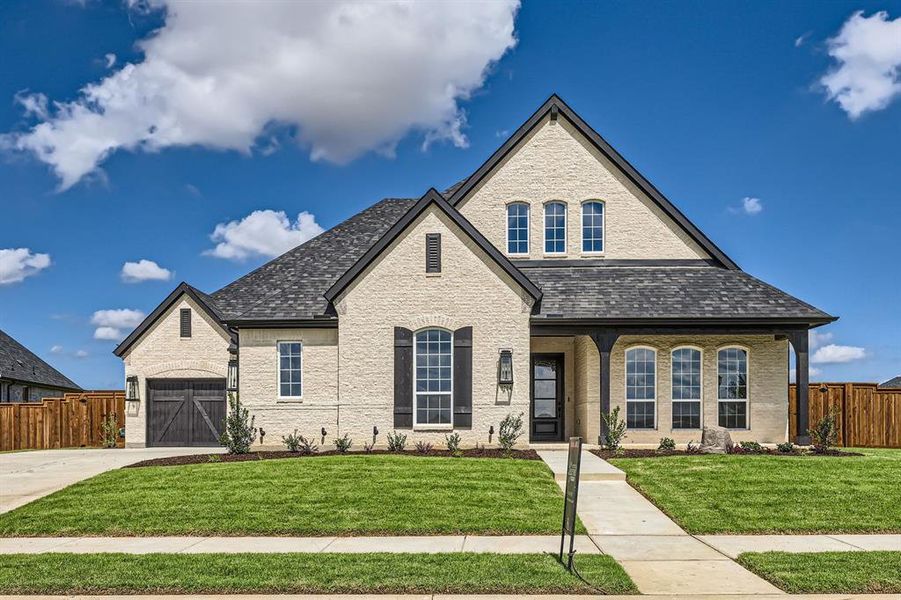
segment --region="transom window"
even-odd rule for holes
[[[672,356],[672,429],[699,429],[701,425],[701,350],[686,347],[673,349]]]
[[[439,329],[427,329],[417,333],[415,337],[415,416],[414,425],[452,425],[452,333]]]
[[[631,429],[655,429],[656,386],[656,350],[649,348],[639,347],[626,350],[626,426]]]
[[[521,203],[514,203],[507,206],[507,252],[512,255],[529,253],[529,205]]]
[[[290,341],[288,342],[278,342],[279,360],[279,396],[283,398],[300,398],[302,395],[302,343]]]
[[[545,206],[545,253],[550,254],[564,254],[566,251],[566,206],[560,202],[551,202]]]
[[[736,347],[731,347],[718,350],[718,422],[720,426],[732,429],[746,429],[748,422],[748,358],[746,350]]]
[[[604,251],[604,242],[603,238],[604,230],[604,203],[596,201],[582,203],[582,251],[588,253],[599,253]]]

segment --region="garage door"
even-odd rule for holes
[[[219,446],[218,438],[223,429],[226,412],[225,379],[197,379],[187,380],[162,379],[148,381],[148,446]]]

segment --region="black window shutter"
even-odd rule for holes
[[[394,331],[394,428],[399,429],[408,429],[413,427],[413,334],[411,330],[395,326]]]
[[[186,308],[180,310],[180,336],[184,338],[191,337],[191,309]]]
[[[426,233],[426,273],[441,273],[441,233]]]
[[[469,429],[472,425],[472,327],[464,327],[454,331],[453,346],[453,403],[454,411],[453,420],[454,428]]]

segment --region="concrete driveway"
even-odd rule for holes
[[[206,454],[223,452],[224,448],[131,448],[127,449],[70,449],[27,451],[0,454],[0,513],[6,512],[82,480],[107,471],[148,459],[189,454]]]

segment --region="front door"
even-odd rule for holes
[[[543,441],[564,441],[564,393],[563,370],[564,362],[562,354],[533,354],[531,362],[531,420],[530,440],[538,442]]]

